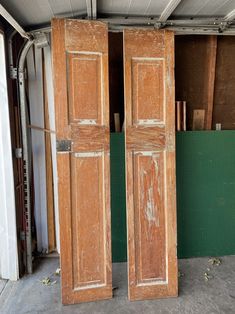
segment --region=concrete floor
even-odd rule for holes
[[[208,262],[208,258],[199,258],[183,260],[179,260],[179,266],[180,272],[184,275],[179,278],[179,287],[180,293],[178,298],[147,301],[129,302],[127,298],[126,264],[122,263],[113,265],[113,285],[118,287],[114,292],[114,298],[111,300],[67,306],[62,306],[60,298],[60,277],[53,275],[59,265],[59,258],[46,258],[40,259],[33,275],[25,277],[18,282],[0,281],[0,314],[43,313],[60,313],[99,314],[135,313],[153,314],[160,313],[164,314],[171,313],[190,313],[194,314],[198,313],[202,314],[223,313],[235,313],[235,256],[227,256],[220,259],[222,262],[220,266],[211,266]],[[56,280],[55,284],[51,286],[45,286],[39,281],[44,278],[50,276],[52,281]],[[206,271],[212,277],[206,282],[204,275]],[[206,268],[210,268],[209,272]]]

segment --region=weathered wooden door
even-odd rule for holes
[[[128,273],[129,299],[134,300],[173,296],[177,296],[177,274],[176,235],[176,204],[175,181],[175,127],[174,104],[174,34],[168,31],[130,29],[124,31],[125,114],[126,140],[126,177],[128,248]]]
[[[62,295],[62,302],[66,304],[112,298],[111,271],[110,210],[110,181],[109,158],[109,106],[108,83],[108,33],[106,24],[100,22],[72,20],[54,19],[52,23],[52,40],[56,119],[57,148],[60,220]]]

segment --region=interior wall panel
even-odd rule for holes
[[[234,59],[235,51],[235,36],[225,36],[223,37],[218,37],[217,52],[217,56],[215,78],[214,104],[213,113],[213,130],[216,126],[216,123],[220,123],[222,130],[230,130],[235,129],[235,101],[234,103],[235,95],[235,57]]]
[[[5,46],[3,34],[0,33],[0,70],[1,74],[0,79],[0,153],[0,200],[1,204],[0,213],[0,278],[13,280],[17,280],[19,277],[18,254],[17,242],[16,223],[15,195],[14,188],[12,153],[9,116],[8,90],[7,85],[6,71]]]

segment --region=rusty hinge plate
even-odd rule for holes
[[[10,69],[10,78],[13,79],[17,79],[18,73],[18,68],[11,66]]]
[[[17,159],[21,159],[23,156],[22,148],[15,148],[15,156]]]
[[[71,150],[71,140],[57,140],[56,143],[57,152],[70,152]]]
[[[25,241],[26,239],[26,232],[22,230],[19,235],[19,239],[22,241]]]

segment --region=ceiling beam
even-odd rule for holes
[[[223,22],[223,18],[196,18],[192,19],[188,19],[168,20],[164,23],[164,28],[170,30],[174,31],[176,35],[190,34],[211,35],[235,35],[235,23],[230,22],[229,28],[221,30],[221,26]],[[126,28],[131,27],[138,27],[154,29],[158,21],[157,17],[152,18],[146,17],[128,17],[128,18],[120,16],[108,16],[101,18],[96,19],[98,20],[107,23],[109,30],[114,31],[121,31]],[[30,34],[35,38],[35,33],[39,31],[44,32],[51,32],[51,27],[45,28],[41,27],[30,31]],[[76,16],[76,18],[83,18],[86,16]]]
[[[155,26],[155,24],[160,20],[156,17],[152,18],[144,17],[128,17],[128,18],[120,16],[120,17],[117,16],[115,17],[108,16],[103,18],[99,18],[101,21],[109,23],[110,25],[129,26]],[[186,26],[194,26],[209,27],[207,26],[219,27],[221,20],[212,18],[203,18],[205,19],[199,18],[201,19],[192,19],[172,20],[168,20],[165,22],[166,28],[169,24],[169,26],[178,26],[182,27]]]
[[[167,20],[179,4],[182,1],[180,0],[170,0],[164,9],[160,16],[158,20],[158,22],[163,23],[167,21]]]
[[[232,25],[234,18],[235,20],[235,9],[231,11],[222,19],[222,20],[220,24],[219,31],[222,33],[226,30],[231,27],[231,23]]]
[[[226,15],[223,20],[229,22],[233,21],[235,18],[235,9],[233,10]]]
[[[9,13],[0,3],[0,15],[15,29],[21,36],[25,38],[30,39],[30,38],[29,34],[25,32],[25,31],[19,24]]]

